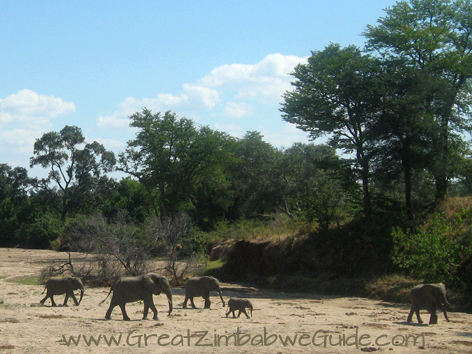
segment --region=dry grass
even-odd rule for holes
[[[470,210],[472,207],[472,196],[467,197],[451,197],[446,199],[439,207],[439,212],[443,212],[446,218],[451,218],[455,213],[460,213],[464,210]]]
[[[411,278],[396,274],[392,274],[374,279],[374,280],[366,284],[366,289],[370,298],[381,299],[385,301],[401,303],[410,303],[409,294],[411,289],[420,282]]]

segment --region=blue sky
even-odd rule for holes
[[[283,121],[279,110],[283,92],[291,89],[289,73],[313,51],[322,50],[331,42],[362,47],[365,39],[360,35],[369,23],[373,25],[385,14],[384,9],[395,4],[394,0],[367,0],[363,1],[341,0],[253,0],[171,1],[149,0],[123,1],[62,1],[51,0],[31,1],[17,0],[2,2],[0,14],[0,163],[29,168],[29,159],[33,154],[34,141],[48,131],[59,131],[66,125],[75,125],[81,128],[88,141],[98,141],[116,153],[124,150],[127,141],[133,138],[135,133],[129,126],[128,116],[145,107],[155,112],[172,111],[197,123],[240,137],[252,129],[261,132],[266,141],[277,147],[288,147],[294,142],[308,142],[307,135]]]

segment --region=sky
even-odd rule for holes
[[[129,125],[129,116],[146,108],[156,113],[170,110],[179,116],[191,119],[199,126],[204,125],[241,139],[249,131],[259,131],[265,141],[278,148],[290,147],[294,142],[309,142],[307,134],[283,120],[280,110],[283,92],[291,90],[292,72],[297,64],[304,63],[312,51],[320,51],[331,43],[363,47],[365,39],[361,34],[369,24],[374,25],[396,1],[392,0],[251,0],[165,0],[92,0],[73,1],[53,0],[17,0],[2,2],[0,14],[0,162],[15,167],[29,168],[29,160],[33,155],[34,142],[46,132],[59,131],[67,125],[79,126],[88,142],[97,141],[117,154],[125,150],[127,141],[134,138],[136,132]],[[40,174],[37,167],[30,172],[31,177]]]

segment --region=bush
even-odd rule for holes
[[[152,235],[146,235],[141,232],[140,228],[131,223],[126,223],[126,215],[119,215],[116,219],[109,223],[103,216],[82,216],[75,219],[69,223],[66,229],[66,233],[67,237],[64,242],[66,247],[70,250],[79,252],[94,253],[100,266],[98,270],[99,275],[106,271],[106,277],[110,277],[109,270],[115,276],[117,272],[117,268],[121,267],[125,271],[127,275],[137,275],[142,274],[147,271],[147,260],[150,258],[149,253],[150,246],[153,242]]]
[[[49,249],[55,240],[60,239],[63,235],[64,228],[63,225],[59,219],[53,215],[49,214],[43,214],[31,223],[22,223],[15,233],[15,239],[18,244],[24,248],[37,249]]]
[[[458,268],[462,261],[466,256],[471,254],[470,230],[469,225],[472,220],[470,210],[465,210],[460,213],[455,213],[451,218],[445,218],[443,214],[438,213],[434,214],[430,221],[423,230],[413,233],[408,230],[405,232],[398,228],[394,228],[392,234],[394,245],[394,253],[393,260],[399,267],[407,270],[412,277],[424,279],[427,282],[439,282],[446,281],[453,284],[459,280],[457,273]]]

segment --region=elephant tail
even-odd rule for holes
[[[107,299],[111,293],[113,289],[113,285],[110,289],[110,290],[106,298],[99,303],[99,305],[103,304]]]

